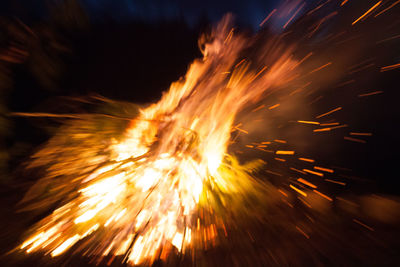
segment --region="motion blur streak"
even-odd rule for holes
[[[60,113],[45,112],[37,113],[15,112],[11,115],[63,119],[63,123],[52,137],[25,164],[39,176],[20,203],[23,211],[36,211],[35,226],[29,221],[29,229],[16,243],[17,256],[25,259],[44,258],[44,262],[69,264],[74,258],[95,265],[146,265],[159,264],[209,266],[234,266],[385,265],[387,258],[394,262],[400,245],[398,236],[393,234],[400,224],[399,201],[374,187],[383,176],[384,168],[395,168],[393,146],[387,144],[386,134],[394,136],[393,123],[397,97],[392,97],[400,66],[397,47],[399,18],[396,14],[397,1],[310,1],[292,0],[268,13],[256,35],[233,28],[231,15],[227,15],[208,33],[199,38],[199,48],[204,56],[193,61],[184,76],[172,84],[158,102],[141,106],[94,96],[78,100],[102,107],[95,113]]]
[[[33,232],[20,247],[29,253],[41,250],[48,250],[54,258],[74,247],[85,254],[100,258],[111,254],[124,256],[130,264],[150,263],[166,254],[172,245],[180,252],[209,243],[215,244],[214,239],[225,229],[224,222],[215,214],[215,220],[203,225],[203,217],[198,215],[199,207],[204,207],[213,215],[217,201],[231,213],[233,208],[224,195],[235,194],[237,199],[246,198],[246,194],[259,187],[249,175],[261,162],[240,167],[233,156],[226,154],[235,115],[250,103],[254,103],[261,98],[264,92],[274,90],[295,75],[297,62],[290,57],[291,49],[275,43],[273,54],[261,54],[257,66],[251,66],[251,62],[245,61],[238,66],[240,52],[248,46],[249,40],[240,35],[235,35],[230,25],[231,19],[227,15],[211,33],[211,42],[204,43],[204,58],[193,62],[184,79],[174,83],[159,102],[141,110],[139,116],[133,119],[121,140],[112,140],[104,157],[87,156],[76,164],[87,167],[86,171],[75,173],[61,162],[48,168],[49,176],[69,175],[73,182],[60,185],[60,191],[72,192],[67,202],[37,224]],[[43,165],[59,148],[56,142],[51,143],[37,154],[34,164]],[[277,154],[293,155],[294,151],[277,151]]]

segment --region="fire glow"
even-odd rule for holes
[[[73,183],[78,183],[79,189],[60,189],[73,191],[66,202],[37,224],[32,233],[20,247],[27,252],[45,251],[56,257],[70,250],[99,259],[109,256],[121,256],[130,264],[150,264],[156,260],[165,258],[173,248],[182,253],[208,243],[214,243],[217,236],[226,233],[223,217],[216,210],[216,194],[224,210],[233,209],[226,196],[234,193],[238,199],[257,185],[251,178],[252,165],[239,165],[233,156],[226,154],[235,117],[241,109],[259,100],[266,91],[274,89],[294,77],[297,64],[290,56],[290,49],[276,46],[276,54],[272,60],[261,54],[255,67],[240,57],[240,52],[248,46],[248,39],[235,34],[229,25],[231,19],[225,18],[212,33],[213,41],[205,44],[203,53],[204,57],[193,62],[184,79],[174,83],[159,102],[140,110],[140,114],[132,120],[122,139],[110,141],[106,156],[85,158],[86,172],[73,174]],[[53,153],[46,150],[58,150],[50,145],[39,153],[38,161]],[[213,219],[206,221],[199,211],[204,208],[213,215]],[[57,175],[70,175],[70,169],[65,169],[61,164]]]

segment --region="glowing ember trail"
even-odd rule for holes
[[[69,180],[61,180],[51,195],[52,203],[63,203],[48,216],[38,223],[20,247],[28,253],[47,250],[53,258],[71,250],[100,260],[110,255],[121,256],[130,264],[150,264],[155,260],[163,258],[174,248],[181,253],[214,241],[216,236],[226,232],[223,220],[224,215],[218,213],[218,203],[225,209],[233,209],[234,203],[228,203],[230,194],[235,194],[236,201],[240,201],[246,191],[258,190],[249,173],[261,164],[256,163],[240,166],[234,158],[226,153],[235,117],[240,110],[261,98],[265,91],[274,89],[293,76],[297,62],[291,59],[290,49],[275,45],[274,49],[279,52],[279,56],[261,55],[255,67],[238,56],[248,45],[248,40],[232,31],[227,16],[212,33],[213,41],[204,45],[204,58],[193,62],[184,79],[172,84],[159,102],[141,110],[137,118],[133,118],[122,139],[111,139],[102,156],[88,151],[76,156],[80,160],[70,159],[63,163],[61,158],[54,158],[59,151],[56,137],[44,148],[36,154],[32,164],[44,166],[52,161],[43,180],[53,183],[65,175]],[[76,134],[76,138],[88,140],[94,136]],[[203,214],[204,209],[215,219],[205,220]],[[293,155],[293,151],[280,151],[276,154]],[[40,205],[47,205],[45,198]]]

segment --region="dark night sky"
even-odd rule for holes
[[[279,0],[250,0],[246,1],[236,0],[220,0],[216,1],[206,0],[202,1],[170,0],[155,0],[151,1],[141,0],[120,0],[116,1],[102,0],[80,0],[82,4],[93,19],[112,18],[116,20],[124,20],[137,19],[147,21],[156,21],[161,19],[165,20],[183,17],[189,25],[194,25],[200,18],[205,16],[213,21],[219,20],[222,16],[228,12],[234,13],[237,17],[237,21],[241,23],[257,27],[260,23],[279,2]],[[12,14],[20,18],[31,19],[36,19],[45,16],[45,6],[50,3],[59,2],[55,0],[51,1],[15,0],[13,1],[1,1],[0,6],[0,14],[8,16]]]
[[[133,17],[138,17],[147,20],[162,18],[170,18],[182,16],[191,24],[198,20],[201,16],[205,15],[212,20],[217,20],[228,12],[236,13],[238,20],[256,27],[272,9],[277,4],[278,0],[263,0],[265,1],[255,0],[244,1],[236,0],[230,0],[210,1],[212,0],[198,1],[168,0],[145,1],[141,0],[125,0],[112,2],[104,0],[84,0],[83,2],[94,15],[105,13],[121,19]]]

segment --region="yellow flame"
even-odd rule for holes
[[[241,184],[247,183],[239,169],[226,159],[231,130],[237,113],[244,107],[260,98],[264,92],[282,84],[282,80],[287,78],[296,63],[290,57],[289,51],[283,52],[277,60],[269,63],[266,55],[260,68],[253,71],[248,63],[236,65],[240,59],[238,54],[247,46],[247,41],[239,35],[234,35],[229,26],[229,19],[225,19],[213,32],[213,42],[205,45],[203,60],[196,60],[190,67],[184,79],[172,84],[169,90],[159,102],[141,110],[139,116],[134,119],[121,140],[112,139],[109,151],[108,164],[95,169],[88,174],[75,179],[80,182],[78,193],[66,204],[41,221],[34,235],[22,244],[20,248],[30,252],[41,250],[41,246],[47,239],[52,242],[45,245],[53,257],[62,254],[83,238],[87,238],[102,245],[86,247],[88,255],[126,255],[130,264],[151,263],[166,245],[173,245],[179,253],[192,245],[203,236],[207,239],[214,239],[217,233],[215,224],[204,226],[205,232],[198,231],[204,223],[199,220],[197,213],[200,202],[211,201],[211,190],[218,190],[222,192],[241,192]],[[108,231],[106,237],[94,238],[95,234]],[[87,163],[93,164],[96,158],[88,158]],[[236,184],[231,179],[244,179]],[[220,227],[226,232],[224,223],[219,223]],[[221,198],[221,202],[225,206],[225,200]],[[224,72],[231,75],[219,75]],[[208,212],[214,212],[211,206]],[[43,157],[48,155],[42,151]]]

